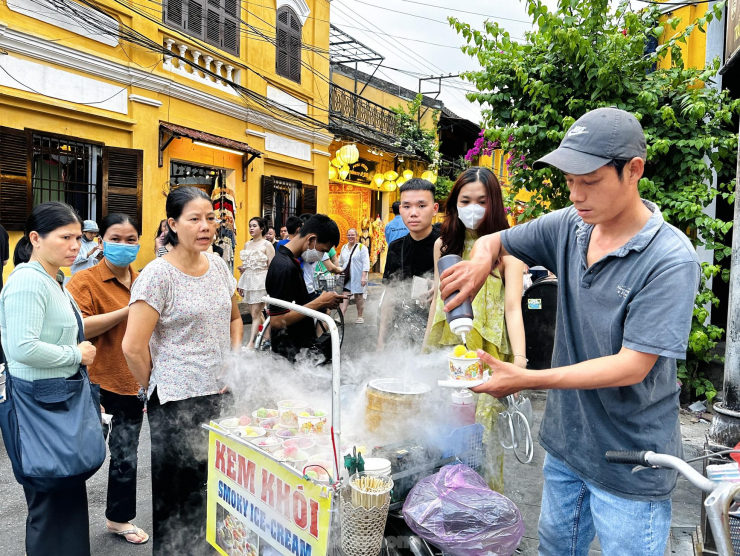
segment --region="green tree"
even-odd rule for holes
[[[608,0],[559,0],[557,10],[551,11],[539,0],[523,0],[536,29],[525,34],[525,42],[516,42],[497,22],[487,21],[482,32],[452,17],[450,23],[468,42],[463,51],[478,60],[482,69],[463,74],[479,91],[467,95],[469,100],[482,104],[486,139],[498,142],[508,152],[513,196],[522,188],[535,192],[520,220],[569,205],[567,188],[561,173],[548,168],[536,171],[531,168],[532,162],[556,148],[571,124],[588,110],[611,105],[631,112],[640,120],[646,134],[648,150],[645,175],[640,182],[641,196],[659,204],[666,220],[687,233],[695,245],[714,250],[718,263],[732,252],[724,242],[732,223],[709,217],[702,212],[717,195],[734,202],[734,173],[737,138],[731,124],[740,104],[706,83],[711,83],[720,67],[718,58],[710,67],[697,69],[685,66],[680,47],[692,32],[705,32],[706,24],[722,16],[723,2],[679,32],[680,18],[663,16],[655,5],[633,12],[628,1],[622,1],[614,12]],[[705,395],[710,400],[717,393],[701,371],[701,363],[712,360],[711,350],[725,331],[708,323],[707,304],[718,305],[718,300],[706,286],[708,278],[728,275],[719,264],[703,264],[703,279],[694,312],[687,360],[679,363],[679,378],[698,396]]]

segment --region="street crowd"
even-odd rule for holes
[[[219,416],[227,388],[221,376],[230,353],[254,346],[265,310],[271,321],[265,337],[274,355],[293,361],[306,349],[331,358],[329,344],[304,314],[261,302],[264,295],[320,311],[357,309],[355,324],[362,327],[370,267],[368,251],[351,228],[342,249],[338,225],[325,214],[293,216],[277,231],[261,217],[251,218],[238,281],[212,244],[218,223],[210,197],[197,187],[183,186],[169,192],[154,247],[157,257],[138,273],[132,266],[143,246],[138,222],[127,214],[108,214],[99,223],[82,220],[72,207],[55,201],[39,204],[32,211],[13,254],[14,269],[0,293],[0,333],[8,377],[6,399],[0,403],[0,425],[16,478],[23,486],[27,502],[26,548],[28,556],[89,556],[90,548],[86,479],[100,468],[101,418],[112,415],[108,438],[110,459],[105,526],[130,544],[153,543],[153,554],[201,555],[214,553],[205,541],[207,435],[199,425]],[[385,234],[389,244],[383,279],[386,290],[379,317],[378,350],[389,351],[410,345],[428,351],[460,344],[445,316],[465,299],[472,300],[474,319],[466,341],[491,371],[491,379],[473,389],[486,404],[525,389],[550,389],[539,441],[546,451],[539,533],[539,555],[586,555],[596,535],[604,554],[663,555],[668,537],[675,472],[631,474],[625,466],[608,466],[603,459],[607,450],[649,450],[681,456],[676,359],[684,359],[700,271],[697,257],[686,235],[664,221],[658,206],[639,197],[638,182],[644,171],[646,144],[642,127],[632,115],[611,107],[587,112],[569,129],[559,148],[535,163],[564,173],[573,205],[509,229],[499,181],[489,169],[474,166],[459,174],[450,193],[442,226],[432,225],[438,207],[432,182],[413,178],[403,185]],[[558,277],[557,331],[551,370],[528,370],[521,304],[525,265],[547,269]],[[145,412],[151,432],[153,531],[136,527],[137,451]],[[319,276],[344,276],[344,292],[319,291]],[[453,253],[463,260],[440,275],[436,261]],[[248,304],[253,323],[246,339],[238,299]],[[73,447],[47,438],[69,439],[69,425],[79,437]],[[71,267],[72,277],[67,283],[62,268]],[[9,259],[6,245],[0,259]]]

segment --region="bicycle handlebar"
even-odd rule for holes
[[[648,467],[659,467],[672,469],[677,471],[693,484],[694,486],[707,493],[711,493],[720,483],[716,482],[705,477],[686,462],[679,458],[665,454],[660,454],[650,451],[609,451],[605,454],[607,462],[621,464],[633,464]]]

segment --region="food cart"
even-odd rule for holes
[[[267,410],[252,413],[258,425],[283,427],[275,434],[279,434],[301,417],[301,434],[289,445],[297,450],[280,449],[254,422],[242,423],[235,417],[203,425],[209,431],[207,541],[221,554],[228,556],[325,556],[329,553],[350,556],[377,556],[382,550],[387,554],[434,554],[430,546],[406,528],[401,512],[406,495],[417,482],[450,463],[461,462],[476,470],[481,465],[483,426],[477,424],[437,431],[435,438],[392,439],[364,454],[393,464],[386,468],[350,475],[344,471],[345,455],[352,447],[342,448],[339,338],[336,323],[329,315],[265,296],[264,303],[296,311],[324,323],[332,342],[331,381],[331,412],[312,416],[296,399],[279,402],[278,424],[268,421],[276,417]],[[417,385],[407,386],[397,379],[378,379],[367,384],[367,425],[376,427],[386,414],[396,419],[417,410],[416,401],[426,393]],[[322,454],[309,455],[301,452],[300,438],[313,438],[316,433],[323,433]]]

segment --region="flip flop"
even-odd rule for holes
[[[126,530],[122,531],[117,531],[112,529],[106,525],[106,528],[109,532],[119,536],[122,536],[128,543],[137,545],[144,544],[150,539],[149,535],[142,530],[138,528],[135,524],[131,523],[131,529]],[[126,536],[132,534],[137,536],[141,533],[147,536],[143,541],[137,542],[128,539]]]
[[[355,322],[357,323],[355,324],[362,324],[364,323],[364,319],[362,318],[357,318]]]

